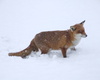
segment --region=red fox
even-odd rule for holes
[[[42,32],[36,35],[35,37],[31,42],[29,46],[25,49],[19,52],[14,53],[10,53],[7,55],[12,56],[19,56],[23,58],[24,58],[29,55],[30,55],[32,51],[36,51],[36,52],[40,50],[41,52],[41,54],[47,54],[51,48],[53,50],[59,50],[59,48],[62,52],[63,57],[65,58],[67,57],[66,53],[67,49],[75,50],[75,46],[79,43],[82,37],[85,37],[83,38],[87,37],[87,33],[86,35],[85,30],[83,26],[83,25],[85,21],[84,19],[84,21],[80,22],[82,23],[76,24],[70,27],[70,29],[63,31],[52,31]]]

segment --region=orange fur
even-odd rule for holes
[[[67,49],[70,48],[73,50],[75,50],[75,46],[78,44],[81,37],[81,36],[85,37],[87,36],[84,29],[83,24],[85,21],[84,21],[80,23],[70,27],[71,29],[63,31],[54,31],[42,32],[36,35],[34,39],[33,39],[28,47],[22,51],[15,53],[9,53],[9,56],[19,56],[23,58],[29,55],[31,55],[29,54],[33,51],[38,51],[39,48],[41,50],[41,54],[45,54],[49,52],[50,49],[56,50],[61,49],[63,57],[67,57],[66,54]]]

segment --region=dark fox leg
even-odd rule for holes
[[[67,48],[61,48],[62,54],[64,58],[68,57],[66,55]]]
[[[71,50],[76,51],[76,49],[77,48],[74,47],[70,48]]]

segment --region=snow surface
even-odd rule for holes
[[[0,0],[0,80],[100,80],[100,30],[99,32],[100,26],[99,27],[100,20],[100,0]],[[69,28],[70,26],[80,22],[84,20],[86,20],[86,23],[84,24],[88,37],[81,40],[81,41],[78,46],[76,46],[77,51],[68,51],[68,58],[62,58],[61,51],[53,51],[51,52],[47,55],[40,55],[40,52],[37,53],[37,55],[35,54],[26,59],[23,59],[19,57],[9,57],[8,54],[10,52],[16,52],[21,50],[25,48],[29,45],[30,42],[38,32],[44,31],[61,30],[65,30]]]

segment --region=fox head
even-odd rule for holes
[[[82,23],[76,24],[75,25],[70,27],[70,28],[73,33],[74,34],[80,37],[84,37],[83,38],[87,37],[87,33],[86,35],[85,30],[83,26],[85,22],[85,19],[84,21],[80,22]]]

